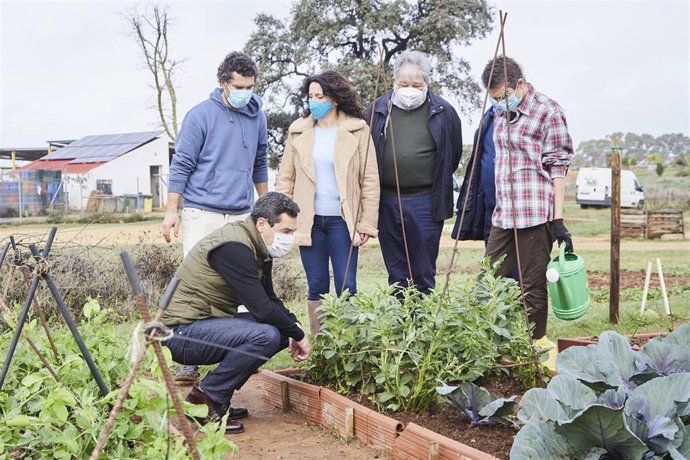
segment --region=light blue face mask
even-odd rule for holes
[[[312,116],[315,120],[319,120],[326,116],[333,108],[333,104],[331,100],[326,101],[309,101],[309,108]]]
[[[509,110],[515,112],[520,103],[523,97],[518,97],[514,94],[508,96],[508,104]],[[495,109],[498,112],[505,110],[505,103],[502,99],[499,103],[494,97],[489,97],[489,102]]]
[[[253,94],[251,90],[228,89],[227,99],[230,105],[236,109],[240,109],[246,106],[250,101]]]

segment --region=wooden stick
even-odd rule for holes
[[[345,438],[349,440],[354,437],[354,409],[351,407],[345,407],[345,417],[344,434]]]
[[[671,315],[670,307],[666,288],[660,258],[657,258],[656,260],[662,294],[663,295],[664,307],[666,315]]]
[[[620,219],[621,185],[621,165],[620,152],[621,148],[619,138],[614,138],[612,148],[611,146],[612,160],[611,168],[612,174],[611,213],[611,240],[610,263],[610,287],[609,310],[609,322],[617,325],[619,317],[620,273]]]
[[[647,265],[646,272],[646,276],[643,291],[641,304],[640,311],[641,316],[644,312],[648,295],[650,280],[651,279],[652,263],[650,260]]]
[[[439,444],[435,441],[429,441],[428,446],[428,459],[431,460],[439,460],[440,458],[440,448]]]

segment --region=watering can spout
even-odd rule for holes
[[[554,312],[558,318],[567,320],[579,318],[589,309],[590,301],[587,287],[586,272],[583,258],[574,253],[565,254],[565,242],[559,246],[559,254],[548,264],[546,274]]]

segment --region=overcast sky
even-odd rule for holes
[[[508,12],[506,35],[507,53],[521,62],[527,78],[537,89],[557,100],[564,108],[575,144],[617,131],[656,134],[675,132],[690,133],[690,0],[567,1],[563,0],[533,1],[504,0],[489,3]],[[40,147],[46,140],[79,138],[87,135],[151,130],[158,127],[148,75],[121,13],[135,6],[136,2],[88,1],[0,1],[0,147]],[[280,17],[288,16],[291,1],[206,1],[166,2],[176,21],[170,33],[174,56],[187,58],[178,80],[179,113],[183,114],[206,97],[216,85],[216,67],[228,51],[242,48],[254,28],[253,19],[258,12],[268,12]],[[487,38],[457,52],[471,62],[473,77],[478,80],[483,66],[493,54],[497,36],[496,30]],[[476,113],[471,120],[463,120],[464,137],[469,140],[479,118]]]

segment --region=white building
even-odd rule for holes
[[[115,196],[144,194],[152,196],[152,207],[164,207],[167,194],[167,183],[169,172],[169,150],[168,141],[161,131],[86,136],[56,150],[42,158],[24,166],[22,170],[42,169],[62,171],[63,185],[70,208],[84,209],[92,191],[99,190],[104,194],[111,194]]]

